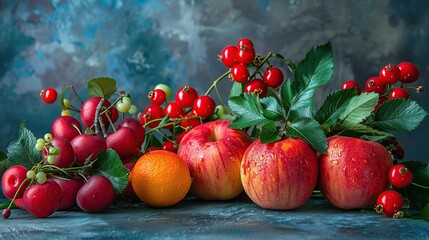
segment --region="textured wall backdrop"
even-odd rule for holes
[[[429,72],[429,16],[427,12],[429,1],[396,0],[362,1],[312,0],[260,0],[164,1],[148,0],[144,1],[96,0],[81,1],[39,0],[0,0],[0,150],[4,152],[9,142],[15,138],[21,120],[26,120],[26,126],[39,136],[50,130],[50,123],[61,113],[57,105],[44,105],[38,95],[40,90],[47,87],[54,87],[59,90],[66,85],[72,85],[83,93],[88,79],[103,76],[116,78],[119,88],[129,90],[137,106],[142,110],[147,104],[147,92],[158,83],[166,83],[176,90],[185,84],[191,84],[201,92],[226,70],[216,59],[216,55],[228,44],[235,44],[240,37],[248,37],[254,40],[257,52],[262,53],[269,51],[277,52],[295,61],[299,61],[310,47],[330,40],[333,44],[335,59],[335,78],[323,89],[317,92],[317,100],[324,98],[329,91],[340,86],[341,82],[352,78],[363,84],[368,78],[377,74],[380,67],[388,63],[396,64],[402,61],[416,62],[421,71],[420,83],[424,85]],[[429,131],[429,117],[413,133],[399,134],[399,142],[406,150],[406,158],[427,161],[429,157],[425,142]],[[418,94],[412,92],[411,97],[420,102],[425,109],[429,110],[428,93]]]

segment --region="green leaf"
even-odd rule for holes
[[[346,108],[351,98],[357,95],[357,92],[355,88],[350,89],[338,90],[333,92],[329,94],[325,100],[322,105],[318,110],[315,115],[315,119],[322,125],[326,125],[332,127],[337,121],[339,117],[343,112]]]
[[[420,217],[428,221],[429,221],[429,204],[427,204],[422,210],[419,215],[420,215]]]
[[[91,172],[95,175],[100,175],[104,176],[110,180],[115,189],[117,193],[121,193],[126,187],[128,183],[128,178],[129,170],[124,166],[119,157],[117,153],[112,149],[107,149],[107,150],[100,152],[97,157],[92,166]]]
[[[239,116],[232,122],[232,124],[228,126],[231,128],[244,128],[257,125],[262,124],[268,121],[262,114],[259,99],[256,94],[250,94],[244,93],[243,95],[235,97],[230,98],[228,101],[228,105],[233,112]]]
[[[377,130],[363,124],[355,124],[352,126],[347,126],[348,128],[338,133],[336,133],[337,135],[353,137],[376,142],[380,142],[380,141],[388,138],[394,136],[390,133],[386,132]]]
[[[360,95],[352,97],[349,102],[347,106],[338,119],[342,122],[342,128],[344,129],[353,128],[353,126],[360,123],[369,116],[370,116],[376,105],[378,101],[379,95],[376,93],[371,92],[367,93],[363,93]]]
[[[290,78],[283,83],[280,90],[280,94],[281,102],[283,106],[287,113],[291,107],[293,100],[294,93],[293,92],[291,86],[291,82]]]
[[[283,115],[282,108],[277,99],[273,97],[269,96],[261,99],[260,98],[260,102],[262,107],[262,112],[263,116],[270,120],[279,120],[283,118]]]
[[[142,149],[145,151],[147,148],[152,147],[156,147],[160,148],[162,144],[161,143],[152,133],[147,133],[149,134],[146,134],[144,141],[142,145]]]
[[[240,96],[242,93],[243,95],[243,85],[240,83],[234,81],[233,85],[231,89],[229,97],[233,97]]]
[[[326,153],[327,145],[328,147],[327,139],[322,129],[320,124],[312,118],[300,118],[295,122],[290,125],[286,128],[286,133],[289,137],[300,138],[306,142],[317,151],[322,154]]]
[[[114,79],[105,77],[101,77],[103,78],[98,78],[89,80],[87,83],[88,93],[90,97],[102,97],[106,99],[109,99],[113,93],[114,94],[117,91],[116,82]]]
[[[413,175],[413,183],[405,188],[407,194],[412,204],[414,204],[421,209],[425,207],[425,206],[429,204],[429,164],[418,161],[407,161],[401,163],[406,165],[409,170]]]
[[[386,131],[410,131],[416,128],[424,118],[427,114],[422,107],[415,102],[408,99],[393,99],[387,101],[380,105],[375,115],[374,121],[372,124],[375,128]]]
[[[314,47],[309,50],[304,58],[297,64],[294,74],[294,80],[291,86],[293,94],[294,93],[290,109],[299,113],[306,114],[301,117],[312,117],[313,111],[313,101],[315,90],[324,85],[331,79],[333,72],[333,54],[331,45],[329,42],[323,45]],[[300,111],[302,108],[310,110]],[[292,121],[294,119],[288,119]]]
[[[22,122],[19,131],[18,138],[11,142],[7,148],[8,153],[7,154],[7,158],[10,165],[22,165],[29,169],[42,160],[42,153],[36,150],[35,147],[36,143],[36,139],[31,131],[24,127],[24,122]]]
[[[269,121],[263,125],[262,126],[260,134],[260,139],[261,143],[271,143],[280,140],[281,138],[279,135],[280,131],[276,126],[276,125],[274,121]]]
[[[168,121],[170,119],[168,114],[166,114],[162,119],[159,124],[158,126],[162,126],[166,124]]]

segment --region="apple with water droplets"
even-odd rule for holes
[[[300,139],[287,138],[273,143],[262,143],[259,139],[253,142],[247,149],[243,156],[241,167],[241,178],[243,185],[245,191],[252,201],[262,208],[266,209],[283,210],[295,209],[305,204],[310,198],[317,183],[318,166],[317,153],[307,143]]]
[[[344,209],[362,209],[375,205],[378,195],[389,187],[388,176],[388,172],[392,165],[392,159],[389,152],[379,143],[350,137],[334,136],[328,139],[328,148],[326,154],[321,155],[319,161],[319,186],[322,193],[330,203],[339,208]]]
[[[231,122],[222,120],[207,122],[193,128],[184,136],[179,146],[177,154],[187,162],[192,178],[191,193],[200,199],[209,200],[228,200],[236,197],[244,191],[240,179],[240,164],[244,152],[251,142],[250,136],[243,130],[228,128]]]

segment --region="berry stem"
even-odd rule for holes
[[[221,80],[226,77],[231,73],[231,69],[228,70],[228,71],[223,74],[215,80],[214,81],[212,84],[205,93],[204,95],[209,95],[210,93]]]
[[[13,198],[12,199],[12,200],[8,206],[7,209],[10,209],[14,201],[18,195],[18,194],[21,190],[22,186],[29,180],[31,179],[27,178],[25,179],[24,179],[20,185],[15,193]]]

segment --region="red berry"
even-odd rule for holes
[[[391,85],[395,83],[400,80],[401,76],[401,73],[398,67],[392,64],[389,64],[380,69],[379,76],[382,82],[386,85]]]
[[[253,48],[253,43],[250,39],[246,38],[243,38],[239,40],[237,45],[239,49],[240,48],[242,47],[240,46],[244,46],[248,48]]]
[[[284,80],[284,76],[282,72],[279,68],[273,67],[268,67],[264,73],[263,78],[265,84],[270,87],[275,88],[279,87],[283,82]]]
[[[381,104],[382,104],[388,100],[390,99],[384,96],[380,96],[376,106],[375,105],[374,112],[377,111],[377,110]]]
[[[381,80],[380,78],[376,77],[371,77],[373,78],[369,78],[366,82],[366,90],[365,88],[364,92],[375,92],[381,95],[382,94],[384,94],[385,90],[385,85]]]
[[[390,182],[392,186],[399,188],[404,188],[411,184],[413,180],[413,176],[412,174],[405,165],[401,164],[397,164],[390,169],[388,175],[389,182]]]
[[[409,93],[403,88],[395,88],[391,90],[389,97],[390,99],[403,98],[407,98],[405,99],[409,98]]]
[[[9,218],[9,217],[11,213],[10,209],[8,208],[7,208],[3,210],[2,213],[3,218],[5,219]]]
[[[156,89],[149,92],[148,97],[152,104],[157,105],[161,105],[165,102],[166,98],[166,93],[161,89]]]
[[[216,107],[216,103],[215,102],[211,97],[206,95],[201,95],[203,96],[199,96],[194,103],[194,109],[193,109],[197,115],[203,118],[206,118],[212,115],[213,114]]]
[[[160,150],[160,148],[152,146],[153,147],[148,147],[145,152],[146,153],[157,150]]]
[[[173,143],[175,142],[168,141],[166,142],[164,142],[161,147],[162,150],[166,150],[174,153],[177,153],[177,144]]]
[[[409,83],[413,82],[417,80],[419,76],[419,71],[417,67],[413,64],[409,62],[403,62],[397,65],[399,69],[401,74],[400,81],[404,83]]]
[[[177,136],[177,140],[176,140],[178,144],[180,144],[183,138],[188,132],[186,131],[184,131]]]
[[[241,63],[246,65],[252,63],[255,57],[255,50],[252,48],[247,47],[245,46],[241,46],[241,49],[238,50],[236,54],[236,57],[237,61]]]
[[[221,60],[225,66],[230,68],[237,64],[238,63],[236,55],[237,55],[237,51],[238,51],[236,46],[228,45],[230,46],[226,46],[222,51],[221,58]]]
[[[141,123],[144,125],[148,123],[149,123],[148,126],[150,128],[154,128],[158,126],[160,121],[165,115],[164,114],[163,108],[157,105],[149,105],[145,110],[143,114],[141,114],[140,119]],[[156,119],[160,119],[159,121],[152,121]]]
[[[198,96],[198,95],[197,91],[193,88],[189,86],[184,86],[177,91],[175,97],[177,103],[180,107],[185,108],[192,107],[195,100]]]
[[[237,64],[233,66],[231,70],[231,73],[233,80],[239,83],[242,83],[247,81],[249,76],[249,73],[247,67],[243,64]]]
[[[266,97],[268,89],[266,84],[265,84],[263,80],[259,79],[254,79],[250,81],[244,86],[244,92],[249,93],[253,93],[258,94],[260,98]]]
[[[186,113],[184,110],[177,102],[173,101],[171,102],[170,102],[165,106],[163,112],[164,110],[164,115],[169,115],[169,118],[180,118],[187,114]]]
[[[402,199],[401,195],[397,192],[393,190],[386,190],[379,195],[376,202],[376,209],[378,213],[382,213],[383,215],[392,217],[396,213],[402,209]]]
[[[25,189],[29,186],[30,181],[25,181],[27,182],[23,183],[24,181],[27,177],[26,176],[28,169],[25,167],[21,165],[15,165],[10,167],[5,171],[1,177],[1,185],[4,196],[10,199],[14,199],[15,194],[17,199],[22,198],[24,194]],[[17,194],[17,192],[19,188],[19,192]]]
[[[348,80],[344,82],[342,86],[342,90],[346,89],[355,88],[356,88],[358,94],[362,93],[360,88],[359,83],[353,80]]]
[[[190,113],[183,117],[183,121],[180,123],[183,128],[185,128],[189,127],[193,128],[201,124],[200,118],[196,115],[198,114]]]
[[[45,103],[51,104],[55,102],[57,98],[57,91],[53,88],[46,88],[46,89],[41,91],[40,94],[40,95]]]

